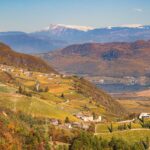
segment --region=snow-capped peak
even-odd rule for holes
[[[125,25],[115,26],[109,26],[105,28],[110,29],[117,27],[121,27],[132,28],[141,28],[145,27],[141,24],[123,24]]]
[[[54,25],[56,24],[50,24],[49,26],[44,29],[45,30],[49,30],[62,29],[73,29],[82,31],[86,31],[84,32],[94,29],[94,28],[88,26],[84,26],[70,25],[58,24]]]
[[[105,27],[108,29],[112,29],[112,26],[107,26],[109,27]]]
[[[126,25],[121,25],[121,27],[136,28],[143,28],[143,25],[141,24],[124,24]]]

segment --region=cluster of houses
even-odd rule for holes
[[[61,122],[57,119],[50,119],[50,124],[51,124],[58,127],[63,129],[67,129],[78,128],[86,130],[90,127],[90,124],[89,123],[77,122],[63,123],[59,123]]]
[[[20,69],[16,72],[15,67],[11,66],[9,66],[1,64],[0,66],[0,70],[5,72],[12,73],[17,73],[15,75],[15,76],[19,76],[19,73],[23,73],[24,75],[29,77],[30,76],[32,75],[32,72],[28,71],[24,69]]]
[[[57,127],[61,128],[65,129],[63,128],[69,129],[74,128],[78,128],[86,130],[90,127],[91,123],[98,123],[102,121],[102,117],[100,116],[96,117],[96,120],[93,115],[85,115],[81,113],[79,113],[75,115],[77,118],[81,120],[80,122],[76,122],[62,123],[57,119],[53,118],[54,119],[50,119],[50,123],[55,126],[59,126]]]
[[[87,79],[96,84],[117,84],[132,85],[137,85],[135,84],[140,85],[149,85],[150,82],[150,78],[146,76],[135,77],[131,76],[125,76],[121,78],[105,77],[101,76],[99,77],[95,77],[89,78],[91,77],[86,76],[86,80]]]
[[[1,71],[10,72],[14,72],[14,67],[10,66],[2,65],[1,63],[0,68]]]
[[[10,73],[16,73],[15,76],[19,76],[19,74],[22,74],[26,76],[27,77],[32,77],[33,76],[33,72],[31,71],[26,70],[28,69],[19,68],[21,69],[18,68],[17,74],[15,68],[16,67],[6,65],[0,64],[0,70],[3,71]],[[49,74],[43,73],[37,73],[37,76],[42,77],[48,77],[49,80],[54,78],[54,77],[58,78],[56,77],[60,77],[60,75],[53,73]],[[63,77],[66,75],[61,76]]]
[[[78,119],[81,119],[81,122],[76,122],[64,123],[60,123],[60,121],[56,119],[50,119],[50,123],[55,126],[57,126],[64,129],[64,128],[69,129],[74,128],[78,128],[86,130],[89,128],[91,123],[98,123],[102,122],[102,118],[101,116],[97,116],[95,119],[93,115],[85,115],[81,113],[79,113],[75,115]],[[150,118],[150,113],[142,113],[139,115],[139,119],[146,118]],[[131,120],[127,120],[119,122],[120,123],[126,123],[133,122],[135,119]]]

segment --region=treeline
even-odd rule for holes
[[[116,128],[112,125],[114,124],[110,124],[109,126],[107,126],[109,132],[111,133],[118,130],[119,131],[125,130],[129,130],[133,128],[132,125],[134,123],[129,122],[131,123],[126,123],[118,125],[118,127]],[[142,128],[146,128],[150,129],[150,121],[145,121],[145,119],[139,119],[139,126],[140,124]]]
[[[45,88],[40,88],[37,90],[35,86],[33,89],[34,90],[26,90],[25,86],[19,86],[18,89],[19,90],[15,92],[17,93],[28,96],[28,97],[32,97],[32,93],[35,92],[48,92],[49,89],[48,86],[44,87]]]
[[[69,148],[69,150],[148,150],[150,146],[150,142],[148,137],[138,142],[134,143],[131,144],[126,141],[125,140],[121,138],[118,138],[112,137],[113,138],[109,141],[105,140],[96,136],[91,135],[93,134],[84,133],[86,132],[82,133],[79,136],[73,140]]]
[[[32,93],[31,92],[26,90],[24,86],[24,89],[21,85],[20,87],[19,85],[17,93],[28,96],[28,97],[32,97]]]
[[[149,128],[150,130],[150,121],[145,121],[145,118],[141,118],[143,119],[139,119],[140,121],[141,126],[144,128]]]
[[[7,150],[9,145],[9,149],[20,150],[55,150],[68,150],[68,148],[67,144],[59,144],[54,141],[58,141],[64,143],[71,143],[73,139],[79,135],[80,131],[81,130],[71,130],[71,131],[59,128],[57,128],[54,126],[50,124],[50,120],[45,118],[33,117],[30,115],[25,114],[20,111],[16,112],[10,111],[12,110],[1,108],[0,106],[0,150]]]

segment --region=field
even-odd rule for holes
[[[139,113],[144,112],[150,112],[150,100],[119,100],[117,101],[125,107],[125,108],[131,112]]]
[[[8,77],[8,75],[3,72],[0,72],[0,76],[2,76],[7,80],[2,80],[0,86],[0,105],[5,108],[8,108],[14,111],[21,111],[25,113],[30,114],[33,116],[56,118],[61,120],[63,121],[68,116],[70,120],[75,121],[80,121],[74,116],[76,113],[83,112],[87,112],[91,114],[94,112],[99,115],[108,116],[112,117],[112,115],[107,112],[106,113],[105,107],[101,105],[97,105],[97,103],[91,100],[93,98],[77,91],[74,86],[74,85],[79,83],[78,79],[75,81],[74,77],[63,77],[59,75],[53,75],[55,74],[50,75],[42,73],[36,72],[32,72],[31,76],[26,74],[30,74],[26,71],[25,73],[21,71],[17,68],[16,67],[12,73],[11,71],[11,75],[13,80],[8,79]],[[26,94],[22,94],[18,93],[19,87],[21,87],[26,93],[30,93],[31,96],[26,96]],[[38,81],[40,85],[39,89],[43,91],[40,92],[33,91],[36,86],[37,81]],[[44,90],[47,88],[47,89],[46,93]]]
[[[111,124],[113,125],[113,131],[117,132],[118,130],[119,132],[118,127],[120,125],[124,125],[124,123],[121,123],[115,122],[113,123],[103,123],[97,124],[95,128],[95,132],[96,134],[103,133],[110,133],[108,128],[112,125]],[[136,122],[134,123],[132,123],[132,129],[142,128],[140,124]],[[129,124],[130,123],[126,123],[127,127]]]
[[[107,140],[110,141],[112,137],[118,138],[122,138],[123,139],[129,143],[132,143],[137,142],[141,140],[143,140],[147,137],[149,137],[150,139],[150,129],[148,128],[143,128],[141,124],[140,120],[136,120],[131,123],[111,122],[113,123],[101,123],[96,125],[95,130],[95,135],[99,137],[103,137],[102,138]],[[125,125],[125,129],[120,130],[118,127],[120,126],[124,127]],[[145,123],[149,123],[150,120],[149,119],[145,119]],[[111,127],[112,124],[113,131],[111,133],[109,129]],[[130,127],[129,129],[129,125],[131,125]]]
[[[102,138],[107,140],[111,140],[112,137],[121,138],[128,142],[129,143],[140,142],[138,141],[145,140],[148,136],[150,139],[150,130],[148,129],[142,129],[138,130],[131,130],[121,131],[110,133],[103,133],[97,134],[97,136],[102,137]]]
[[[120,94],[115,97],[117,98],[119,103],[123,105],[129,112],[134,113],[149,112],[150,112],[150,90],[143,90],[145,91],[133,92]]]

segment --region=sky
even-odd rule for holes
[[[21,31],[30,32],[42,29],[51,24],[59,24],[87,26],[97,27],[116,26],[127,24],[137,24],[150,25],[150,0],[0,0],[0,31]]]

